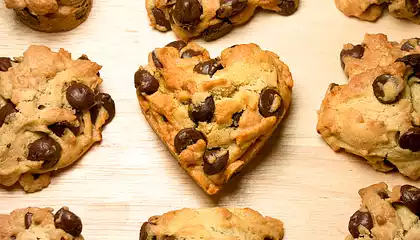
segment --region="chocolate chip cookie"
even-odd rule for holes
[[[397,18],[408,19],[415,23],[420,24],[420,0],[335,0],[335,3],[338,9],[343,12],[346,16],[356,17],[363,20],[370,21],[376,21],[382,14],[384,10],[388,8],[391,15]]]
[[[135,73],[134,82],[139,102],[144,115],[154,130],[180,164],[209,195],[215,194],[247,163],[255,156],[280,122],[290,105],[293,80],[288,68],[274,53],[262,50],[256,44],[236,45],[224,50],[220,57],[210,58],[208,51],[196,44],[175,41],[162,48],[157,48],[149,54],[149,64],[141,68]]]
[[[420,240],[420,224],[419,220],[420,214],[420,189],[412,185],[395,186],[390,192],[386,183],[379,183],[360,190],[359,191],[362,201],[361,208],[351,216],[349,221],[348,228],[350,234],[345,240],[361,239],[370,240]]]
[[[97,92],[102,80],[99,76],[100,65],[90,61],[84,55],[77,60],[71,60],[71,54],[61,48],[57,53],[44,46],[30,46],[23,56],[12,59],[4,57],[0,58],[0,136],[0,185],[10,186],[18,182],[28,192],[33,192],[48,186],[51,172],[68,166],[77,160],[96,142],[101,141],[101,128],[115,116],[115,104],[109,94]]]
[[[281,240],[284,234],[283,223],[277,219],[269,217],[264,217],[254,210],[247,208],[210,208],[208,209],[185,209],[169,212],[159,216],[153,216],[141,226],[140,236],[139,240],[166,239],[164,240],[182,239],[186,240],[201,239],[236,239],[259,240]]]
[[[70,211],[67,207],[63,207],[54,214],[52,208],[42,208],[30,207],[28,208],[15,210],[8,215],[4,215],[0,214],[0,239],[5,240],[12,240],[10,239],[19,240],[42,240],[81,240],[85,239],[81,236],[82,228],[83,228],[81,219],[77,215]]]
[[[330,84],[318,114],[319,115],[317,130],[324,140],[336,151],[342,149],[365,158],[376,170],[387,172],[393,169],[397,169],[404,175],[412,179],[420,179],[420,41],[417,37],[399,42],[389,42],[386,36],[382,34],[369,35],[367,34],[362,44],[356,45],[346,44],[340,54],[345,73],[349,76],[349,83],[344,85]]]
[[[196,37],[201,35],[205,41],[211,41],[222,37],[231,31],[234,26],[240,25],[245,23],[253,16],[256,9],[260,7],[269,10],[274,11],[281,15],[286,16],[292,15],[298,8],[299,4],[299,0],[273,0],[259,1],[237,0],[213,0],[209,1],[197,0],[146,0],[146,7],[151,24],[151,26],[163,32],[173,30],[178,37],[186,41],[191,38]]]
[[[85,21],[87,19],[92,7],[92,0],[5,0],[6,7],[10,9],[14,9],[19,19],[26,25],[35,30],[45,32],[58,32],[67,31],[75,28]]]

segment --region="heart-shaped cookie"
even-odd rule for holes
[[[290,105],[293,80],[288,68],[275,53],[261,50],[256,44],[236,45],[224,50],[219,58],[210,58],[208,51],[196,44],[175,41],[162,48],[158,48],[149,54],[149,64],[140,68],[135,74],[135,85],[139,102],[144,115],[154,130],[180,164],[209,195],[215,194],[255,156],[280,122]]]

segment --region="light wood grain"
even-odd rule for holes
[[[258,157],[235,182],[229,185],[220,196],[210,199],[178,165],[152,131],[143,117],[137,103],[133,81],[133,75],[138,66],[147,62],[147,55],[153,48],[162,46],[176,38],[171,32],[165,34],[152,30],[149,26],[144,7],[144,0],[96,0],[90,17],[87,22],[71,32],[56,34],[47,34],[32,31],[15,19],[14,13],[0,4],[0,56],[19,56],[31,44],[43,44],[56,49],[65,48],[76,57],[83,53],[103,66],[101,75],[104,79],[103,90],[112,94],[117,106],[117,115],[113,122],[107,126],[103,134],[104,140],[73,166],[56,174],[48,188],[34,194],[24,194],[21,189],[0,190],[0,212],[5,213],[17,208],[29,206],[51,206],[57,209],[66,204],[83,219],[84,227],[83,233],[86,239],[137,239],[140,226],[149,216],[184,207],[199,207],[226,206],[251,207],[264,214],[279,218],[285,222],[287,240],[328,240],[343,239],[347,233],[348,218],[359,206],[358,188],[383,180],[392,185],[406,183],[407,179],[398,174],[385,174],[377,172],[358,158],[342,153],[335,154],[316,134],[317,110],[329,82],[345,83],[338,56],[343,44],[349,42],[359,43],[363,38],[364,33],[384,33],[394,40],[411,37],[420,32],[420,26],[397,20],[387,15],[376,23],[368,23],[345,17],[336,9],[332,0],[301,0],[301,7],[294,16],[284,17],[268,12],[260,12],[246,25],[236,29],[223,39],[210,43],[198,41],[216,57],[222,49],[234,44],[253,42],[280,55],[282,60],[290,66],[295,82],[292,105],[288,115]]]

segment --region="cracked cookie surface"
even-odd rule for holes
[[[205,49],[196,44],[175,41],[162,48],[158,48],[149,54],[149,64],[139,69],[135,75],[135,85],[139,102],[145,117],[157,134],[180,164],[208,194],[215,194],[247,163],[254,157],[281,121],[290,105],[293,80],[288,68],[274,53],[262,50],[255,44],[236,45],[223,51],[220,58],[211,58]]]
[[[261,8],[274,11],[281,15],[286,16],[293,14],[298,8],[299,4],[299,0],[268,0],[264,1],[258,0],[146,0],[146,7],[151,24],[151,26],[161,31],[166,31],[173,30],[179,38],[186,41],[193,37],[202,36],[204,40],[211,41],[222,37],[230,32],[235,26],[243,24],[249,20],[254,14],[257,8]]]
[[[180,239],[188,240],[199,239],[209,240],[218,239],[236,239],[259,240],[267,239],[276,240],[281,240],[284,234],[283,223],[277,219],[269,217],[265,217],[253,210],[248,208],[209,208],[207,209],[185,209],[169,212],[162,215],[149,218],[148,222],[143,223],[140,233],[140,240],[150,240],[155,239],[159,240]]]
[[[356,17],[363,20],[370,21],[376,21],[382,14],[385,9],[388,9],[391,15],[397,18],[407,19],[417,24],[420,24],[420,0],[335,0],[335,3],[338,9],[348,16],[352,17]]]
[[[5,0],[6,7],[10,9],[14,9],[18,17],[24,24],[37,31],[50,32],[57,32],[68,31],[75,28],[85,21],[88,17],[92,7],[92,0]]]
[[[5,240],[65,240],[82,240],[84,239],[81,234],[83,226],[82,221],[77,215],[70,211],[67,207],[63,207],[54,214],[52,208],[43,208],[29,207],[27,208],[15,210],[8,215],[0,214],[0,239]]]
[[[61,48],[57,53],[44,46],[30,46],[23,57],[18,57],[13,60],[8,58],[0,57],[0,135],[0,185],[10,186],[18,182],[28,192],[33,192],[48,186],[51,172],[68,166],[77,160],[95,143],[102,139],[101,128],[115,116],[115,104],[108,94],[96,92],[103,79],[98,76],[101,66],[91,61],[84,55],[77,60],[72,60],[70,54]]]
[[[349,78],[348,84],[343,85],[331,84],[325,96],[318,114],[318,121],[317,130],[324,140],[336,151],[343,149],[348,152],[358,155],[364,158],[377,170],[386,172],[396,168],[404,175],[412,179],[420,179],[420,148],[419,144],[420,134],[420,77],[420,42],[418,38],[404,40],[399,43],[395,42],[389,42],[386,36],[382,34],[371,35],[367,34],[362,44],[358,45],[346,44],[340,55],[345,72]]]
[[[348,228],[350,234],[345,240],[361,239],[370,240],[420,240],[420,223],[419,219],[420,213],[420,189],[411,185],[395,186],[391,191],[385,183],[379,183],[360,190],[359,191],[362,201],[360,209],[351,216],[349,221]]]

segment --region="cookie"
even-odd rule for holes
[[[348,16],[352,17],[356,17],[362,20],[371,21],[376,21],[382,14],[383,10],[388,8],[391,15],[397,18],[403,19],[407,19],[417,24],[420,24],[420,0],[335,0],[335,3],[338,9]]]
[[[173,30],[179,38],[186,41],[194,37],[202,36],[204,40],[211,41],[222,37],[230,32],[235,26],[243,24],[249,20],[253,16],[256,9],[261,8],[274,11],[281,15],[286,16],[292,15],[298,8],[299,4],[299,0],[269,0],[263,1],[233,0],[146,0],[146,8],[151,24],[151,26],[162,32]]]
[[[18,0],[5,0],[6,7],[10,9],[14,9],[19,19],[26,25],[35,30],[45,32],[57,32],[68,31],[77,27],[87,19],[92,7],[92,0]]]
[[[39,239],[46,240],[82,240],[84,239],[81,234],[83,226],[82,221],[77,215],[70,211],[67,207],[63,207],[54,214],[52,208],[44,208],[28,207],[30,208],[19,209],[15,210],[8,215],[4,215],[0,214],[0,239],[5,240],[35,240]]]
[[[156,49],[149,54],[149,65],[139,68],[134,77],[139,103],[145,117],[153,129],[180,164],[209,195],[215,194],[255,156],[281,121],[290,105],[293,80],[288,68],[275,53],[262,50],[256,44],[236,45],[224,50],[219,58],[210,58],[208,51],[196,44],[177,41],[169,44],[165,47]]]
[[[349,77],[349,83],[344,85],[330,84],[318,114],[318,121],[317,130],[324,140],[336,151],[343,149],[364,158],[377,170],[386,172],[395,169],[399,170],[402,174],[414,180],[420,178],[420,57],[420,39],[416,38],[395,42],[389,42],[386,36],[382,34],[368,35],[360,45],[346,44],[340,55],[345,72]]]
[[[420,189],[410,185],[396,186],[390,191],[385,183],[379,183],[360,190],[359,191],[362,201],[360,209],[355,212],[350,218],[348,226],[349,234],[346,240],[352,240],[356,239],[365,240],[420,240],[420,224],[419,220],[420,214]]]
[[[66,167],[77,160],[95,143],[102,139],[101,128],[115,116],[115,104],[109,94],[97,92],[102,80],[99,76],[100,65],[90,61],[84,55],[77,60],[71,60],[71,54],[61,48],[57,53],[44,46],[30,46],[22,57],[18,57],[13,60],[4,57],[0,59],[0,136],[0,185],[10,186],[18,182],[28,192],[33,192],[48,186],[50,182],[50,172]]]
[[[236,239],[259,240],[281,240],[284,234],[283,223],[277,219],[269,217],[265,217],[253,210],[248,208],[210,208],[206,209],[185,209],[169,212],[162,215],[150,217],[148,221],[142,224],[139,240],[149,240],[156,239],[163,240],[182,239],[186,240],[201,239]]]

